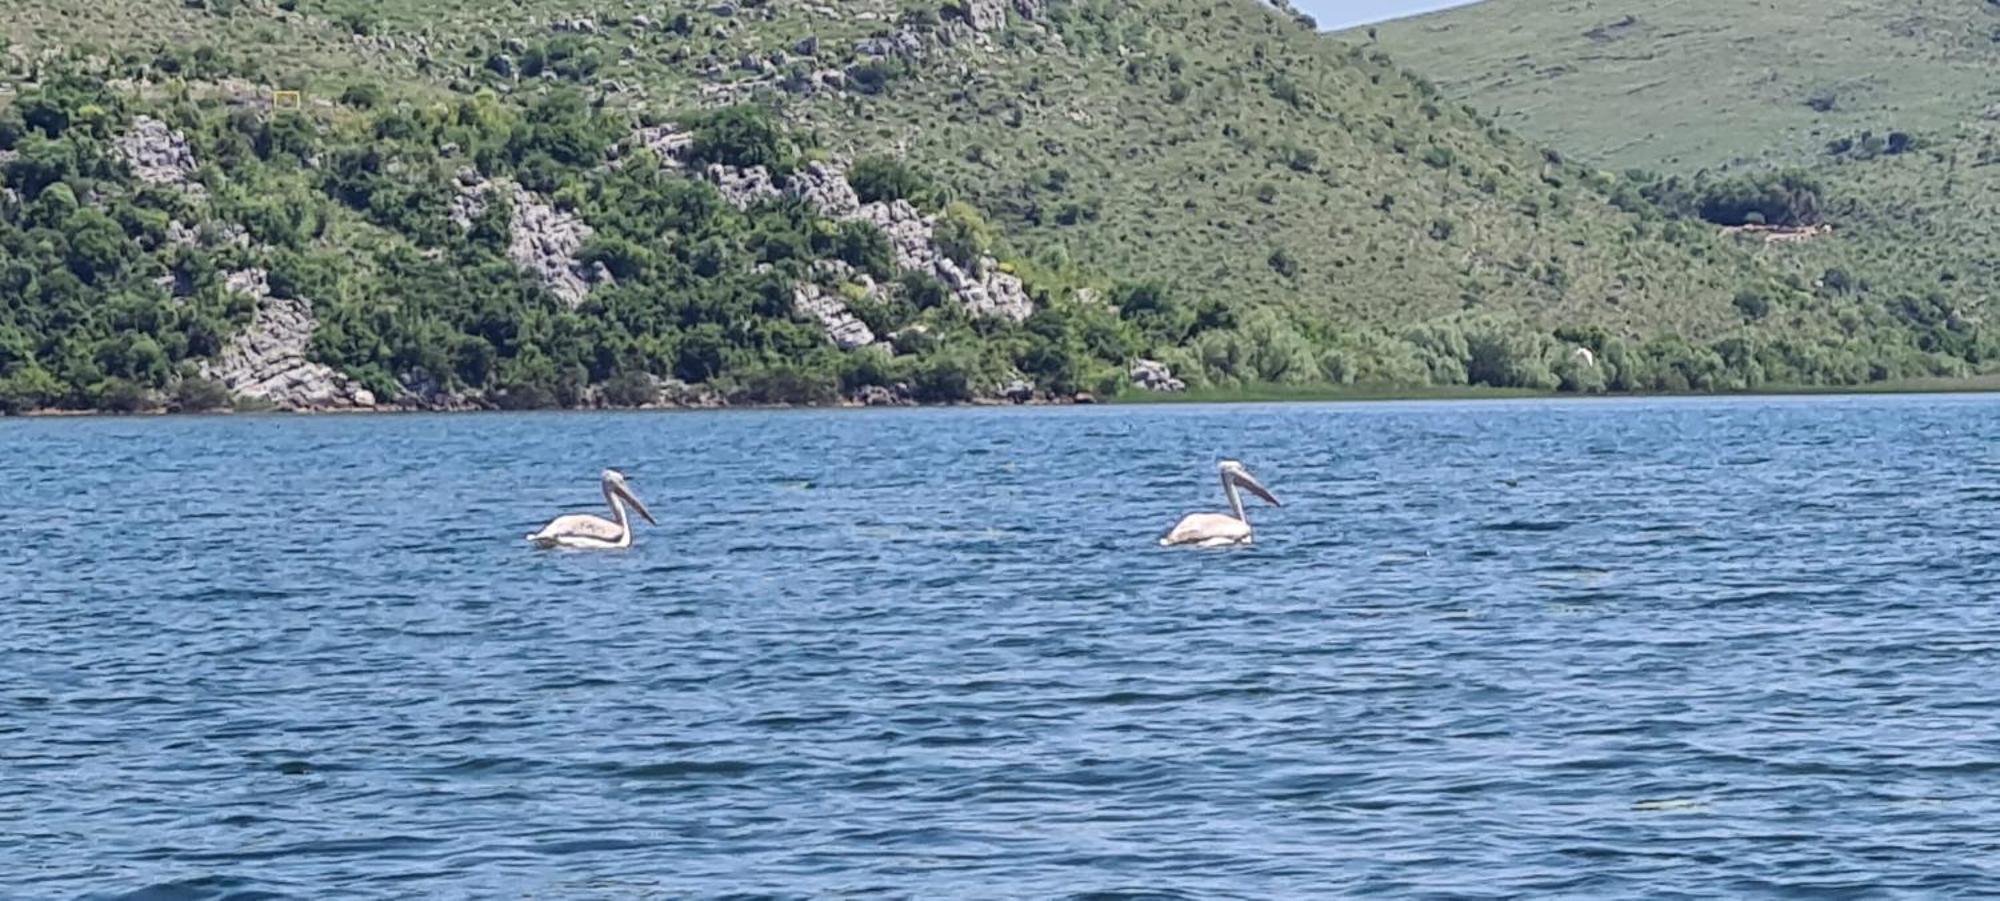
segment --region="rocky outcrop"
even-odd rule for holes
[[[395,400],[398,405],[408,409],[432,411],[461,411],[487,409],[492,406],[483,395],[477,392],[448,391],[434,375],[420,368],[406,371],[397,376],[402,391]]]
[[[1020,279],[1002,269],[992,257],[980,257],[967,268],[948,257],[935,241],[935,217],[924,214],[905,200],[863,204],[848,218],[868,222],[881,230],[890,241],[898,268],[929,274],[943,282],[966,309],[975,315],[999,317],[1019,322],[1033,314],[1033,303]]]
[[[484,213],[487,207],[486,194],[489,183],[477,170],[469,166],[459,169],[453,181],[454,192],[448,211],[448,217],[460,230],[471,230],[474,221]]]
[[[150,184],[188,187],[196,166],[193,152],[185,136],[161,121],[142,115],[135,118],[132,128],[116,140],[117,149],[137,179]]]
[[[1016,322],[1025,321],[1034,311],[1033,303],[1019,278],[1000,269],[997,261],[990,257],[980,257],[969,270],[960,268],[957,263],[939,254],[933,265],[933,273],[950,288],[961,305],[972,315],[1000,318]]]
[[[259,299],[252,323],[232,339],[221,355],[201,367],[201,376],[221,384],[234,395],[266,401],[280,409],[292,411],[370,408],[377,402],[372,393],[335,369],[308,359],[311,338],[317,323],[310,304],[303,299],[270,297],[265,271],[254,269],[229,273],[224,281],[229,289]]]
[[[532,274],[553,294],[572,307],[581,305],[595,286],[612,282],[611,275],[600,265],[586,266],[575,256],[594,231],[574,213],[559,210],[515,184],[508,256],[518,265]]]
[[[704,172],[709,181],[713,183],[726,201],[738,209],[744,209],[783,196],[781,192],[768,171],[762,166],[742,168],[715,163],[711,163]]]
[[[874,343],[875,336],[868,326],[855,316],[840,297],[829,293],[816,283],[805,281],[794,285],[794,305],[797,310],[819,322],[830,340],[843,350],[850,350]]]
[[[891,34],[871,37],[859,41],[855,48],[859,55],[873,59],[893,58],[908,61],[918,61],[928,52],[929,44],[924,35],[912,28],[905,27]]]
[[[963,8],[967,21],[975,31],[988,32],[999,30],[1006,25],[1007,15],[1007,0],[963,0]]]
[[[861,204],[842,167],[834,163],[815,161],[806,164],[786,179],[785,193],[805,200],[828,217],[843,220],[853,218],[860,208]]]
[[[593,288],[616,282],[602,264],[586,265],[575,256],[595,232],[575,213],[559,210],[519,185],[507,184],[503,188],[512,192],[508,258],[527,271],[562,301],[573,307],[581,305]],[[470,166],[459,169],[453,180],[454,193],[447,214],[456,227],[468,231],[476,219],[487,212],[490,192],[499,187]]]
[[[740,167],[712,163],[701,170],[701,176],[714,185],[726,202],[741,210],[784,197],[800,198],[831,220],[871,224],[883,233],[891,245],[893,261],[898,269],[928,274],[942,282],[966,311],[974,315],[1024,321],[1035,309],[1021,281],[985,255],[964,265],[948,256],[936,242],[936,219],[903,200],[862,204],[841,163],[829,161],[808,161],[778,183],[765,167]],[[794,287],[794,307],[820,323],[830,339],[845,350],[874,343],[877,337],[848,310],[844,300],[827,289],[844,281],[860,281],[871,296],[880,289],[864,275],[858,276],[842,263],[837,272],[826,270],[831,261],[820,261],[818,275],[836,277],[825,283],[801,283]],[[625,146],[646,148],[672,166],[684,166],[692,136],[670,124],[640,129]]]
[[[856,389],[850,400],[857,405],[874,407],[887,406],[912,406],[916,404],[909,385],[899,382],[892,386],[869,385]]]
[[[1183,380],[1174,377],[1169,367],[1161,362],[1142,358],[1134,361],[1129,373],[1134,384],[1145,390],[1157,392],[1176,392],[1185,391],[1187,387]]]

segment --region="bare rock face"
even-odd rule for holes
[[[595,232],[575,213],[561,211],[520,186],[509,184],[513,204],[510,223],[509,259],[532,274],[559,299],[573,307],[581,305],[592,289],[615,281],[601,264],[586,266],[575,255]],[[489,193],[498,187],[469,165],[458,170],[453,181],[454,194],[447,214],[456,227],[467,231],[487,209]]]
[[[303,299],[270,297],[266,273],[258,268],[229,273],[226,277],[228,289],[259,298],[255,316],[250,326],[233,338],[220,357],[203,365],[202,376],[220,383],[235,395],[263,400],[286,411],[369,408],[377,403],[373,394],[336,370],[308,359],[311,338],[317,322],[309,303]]]
[[[194,154],[185,136],[157,119],[142,115],[135,118],[133,128],[115,141],[120,153],[137,178],[149,184],[187,186],[195,169]]]
[[[474,221],[487,209],[486,194],[490,184],[474,167],[462,167],[456,174],[453,183],[454,192],[448,212],[449,219],[461,230],[471,230]]]
[[[514,191],[509,258],[531,273],[554,294],[572,307],[581,305],[594,286],[612,281],[601,266],[586,267],[574,256],[594,232],[578,215],[558,210],[516,184]]]
[[[739,209],[746,209],[759,203],[780,197],[782,193],[767,170],[761,166],[746,169],[712,162],[705,170],[705,175],[714,184],[727,202]]]
[[[1005,26],[1007,5],[1006,0],[965,0],[964,7],[969,24],[977,31],[988,32],[999,30]]]
[[[396,399],[398,404],[408,408],[436,411],[458,411],[482,409],[490,406],[480,394],[465,392],[455,392],[446,390],[436,377],[422,368],[404,371],[397,378],[402,391]]]
[[[197,245],[201,239],[201,232],[199,228],[187,225],[176,219],[169,222],[166,233],[168,242],[175,245],[192,247]]]
[[[924,36],[913,28],[905,27],[890,35],[866,38],[857,43],[856,52],[861,56],[876,59],[892,58],[908,61],[915,61],[924,57],[928,49],[928,44]]]
[[[921,271],[930,271],[938,255],[934,243],[934,219],[925,215],[905,200],[898,199],[893,201],[877,201],[859,207],[849,218],[869,223],[883,232],[890,242],[898,268]]]
[[[908,385],[900,383],[892,387],[873,385],[863,386],[854,393],[852,400],[856,404],[864,406],[910,406],[915,404]]]
[[[1181,380],[1174,377],[1169,367],[1160,362],[1141,358],[1134,361],[1129,373],[1133,383],[1145,390],[1160,392],[1178,392],[1186,390],[1186,384]]]
[[[785,194],[804,199],[830,218],[843,220],[853,218],[861,206],[858,196],[847,179],[845,170],[836,164],[816,161],[807,164],[786,179]]]
[[[932,275],[944,283],[967,310],[975,315],[998,317],[1020,322],[1032,315],[1034,308],[1022,282],[1015,276],[1002,270],[992,257],[981,257],[969,268],[961,266],[944,254],[935,241],[935,218],[922,213],[905,200],[864,204],[847,218],[867,222],[882,230],[892,246],[898,268]]]
[[[794,286],[794,305],[796,309],[820,323],[830,340],[843,351],[869,345],[875,341],[875,336],[868,326],[854,315],[839,296],[827,292],[814,282],[800,282]]]

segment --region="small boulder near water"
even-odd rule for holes
[[[1135,360],[1129,374],[1134,384],[1145,390],[1157,392],[1178,392],[1186,390],[1186,384],[1181,380],[1174,377],[1170,369],[1162,362],[1142,358]]]

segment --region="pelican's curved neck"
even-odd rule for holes
[[[1223,474],[1221,479],[1225,493],[1230,505],[1232,512],[1236,519],[1247,524],[1247,515],[1237,487],[1228,474]]]
[[[603,488],[603,492],[607,501],[613,512],[613,519],[620,529],[629,535],[630,527],[626,508],[622,500],[608,483]]]

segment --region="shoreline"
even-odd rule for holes
[[[128,412],[51,408],[6,415],[0,419],[133,418],[196,416],[368,416],[607,412],[630,413],[686,413],[714,411],[852,410],[1108,406],[1152,406],[1319,403],[1366,403],[1528,400],[1578,401],[1619,399],[1809,397],[1896,395],[1954,395],[2000,393],[2000,375],[1963,378],[1906,379],[1856,385],[1774,385],[1735,391],[1636,392],[1579,393],[1479,386],[1408,388],[1348,386],[1268,386],[1161,393],[1133,390],[1100,400],[1072,401],[982,399],[966,403],[877,405],[846,403],[819,405],[776,404],[656,405],[637,407],[564,407],[518,410],[486,409],[421,409],[401,407],[337,408],[302,410],[228,408],[196,411],[157,410]]]

